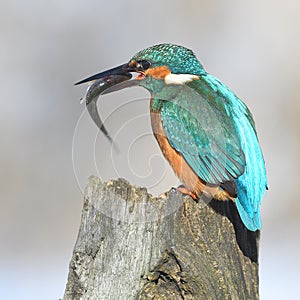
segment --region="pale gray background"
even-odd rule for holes
[[[79,226],[82,201],[82,191],[90,174],[97,174],[104,179],[124,177],[133,183],[149,187],[154,194],[158,194],[179,183],[166,165],[150,132],[147,97],[148,93],[141,89],[133,89],[106,96],[101,101],[102,116],[108,116],[107,126],[114,135],[120,130],[116,138],[121,154],[111,153],[108,142],[97,134],[97,130],[85,113],[80,119],[84,106],[78,103],[86,88],[73,86],[74,82],[94,73],[125,62],[138,50],[157,43],[170,42],[181,44],[193,49],[208,71],[218,77],[246,102],[254,114],[261,143],[266,159],[270,189],[262,204],[263,228],[260,247],[260,287],[261,299],[295,299],[298,293],[300,244],[299,239],[299,203],[298,199],[300,107],[299,96],[300,66],[299,62],[300,44],[299,0],[282,1],[267,0],[243,1],[156,1],[60,1],[17,0],[0,2],[1,62],[0,80],[1,90],[0,127],[1,137],[0,160],[1,164],[0,251],[0,299],[57,299],[63,294],[68,270],[68,265]],[[74,159],[75,176],[73,171],[72,152]],[[131,103],[120,108],[127,100]]]

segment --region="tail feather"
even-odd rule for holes
[[[261,220],[260,211],[258,210],[254,212],[249,212],[245,210],[244,206],[239,199],[240,198],[236,198],[235,202],[240,216],[242,220],[242,221],[247,228],[252,231],[260,230],[262,225]]]

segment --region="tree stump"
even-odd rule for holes
[[[207,204],[201,199],[197,202],[173,188],[161,198],[151,197],[144,188],[132,186],[123,179],[103,183],[96,177],[91,177],[85,191],[84,202],[80,227],[69,268],[68,280],[63,300],[84,299],[94,300],[109,299],[116,300],[149,299],[258,299],[258,266],[257,259],[259,234],[247,230],[242,223],[234,204],[230,202],[211,201]]]

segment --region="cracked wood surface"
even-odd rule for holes
[[[96,177],[91,177],[85,191],[84,202],[80,227],[69,268],[69,274],[63,300],[78,299],[110,299],[114,300],[151,299],[258,299],[258,269],[257,256],[258,234],[249,231],[244,227],[232,202],[221,202],[213,200],[207,205],[202,199],[197,202],[173,189],[163,198],[155,198],[148,194],[146,189],[132,186],[123,179],[103,183]]]

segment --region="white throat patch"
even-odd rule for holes
[[[173,73],[166,75],[164,80],[166,84],[183,84],[187,82],[188,82],[195,80],[200,78],[196,75],[188,74],[171,74]]]

